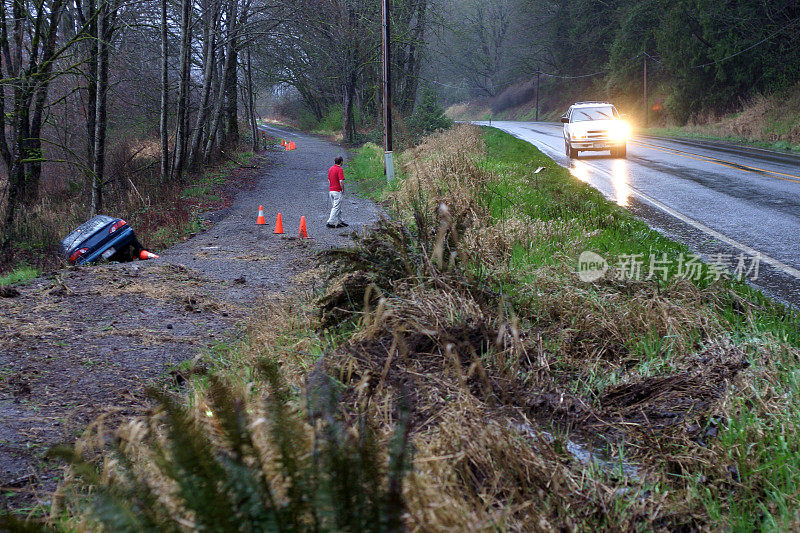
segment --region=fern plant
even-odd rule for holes
[[[119,440],[112,446],[117,465],[116,475],[107,480],[101,477],[98,467],[82,458],[73,448],[60,448],[51,453],[66,459],[90,490],[84,491],[80,508],[87,518],[109,532],[168,531],[281,531],[397,531],[402,529],[402,482],[408,438],[408,423],[400,422],[388,454],[383,453],[375,432],[364,418],[358,418],[355,433],[336,413],[338,402],[327,377],[316,397],[324,399],[309,407],[314,429],[310,434],[303,418],[288,408],[290,392],[274,363],[260,368],[272,391],[263,410],[268,413],[266,436],[276,459],[265,463],[256,445],[262,426],[252,420],[245,398],[217,377],[210,380],[207,403],[217,422],[216,435],[212,438],[206,426],[196,421],[191,410],[177,398],[159,391],[150,392],[164,411],[158,424],[163,433],[159,438],[152,431],[143,444],[151,463],[143,470]],[[55,531],[61,528],[7,518],[0,520],[0,527],[13,531]],[[154,487],[152,472],[175,488],[167,495]]]

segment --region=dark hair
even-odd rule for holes
[[[334,161],[335,164],[340,165],[343,163],[343,159],[341,156],[337,156]]]

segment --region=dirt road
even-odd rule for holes
[[[45,503],[57,480],[60,465],[48,462],[43,453],[55,443],[70,442],[102,414],[113,419],[146,409],[145,388],[150,383],[181,385],[180,363],[237,338],[240,327],[259,301],[298,289],[295,276],[311,268],[316,250],[349,243],[349,230],[357,231],[376,220],[381,212],[374,203],[346,194],[342,215],[351,226],[348,231],[328,229],[327,170],[336,155],[345,155],[342,149],[317,138],[286,132],[284,137],[297,143],[296,151],[266,153],[266,164],[253,185],[236,193],[232,207],[207,215],[215,224],[207,231],[162,252],[160,260],[68,269],[20,288],[17,297],[0,297],[0,508],[21,509]],[[306,216],[309,240],[296,240],[300,216]],[[281,211],[286,235],[273,235],[275,215]],[[259,204],[264,206],[267,226],[254,225]]]

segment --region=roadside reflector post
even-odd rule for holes
[[[391,108],[392,104],[391,85],[390,34],[390,0],[382,0],[382,101],[383,120],[384,130],[384,162],[385,174],[388,182],[392,182],[394,178],[393,149],[392,142],[392,117]]]
[[[393,160],[393,151],[387,151],[384,155],[384,160],[385,172],[388,183],[389,182],[393,181],[395,177],[395,172]]]
[[[643,58],[643,97],[644,117],[643,119],[644,129],[647,129],[648,125],[648,113],[647,90],[647,57],[646,52]]]

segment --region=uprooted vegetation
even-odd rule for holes
[[[169,405],[149,421],[134,421],[120,433],[125,453],[103,459],[100,477],[75,457],[83,476],[108,494],[124,496],[124,507],[95,506],[94,514],[73,503],[71,515],[91,524],[137,506],[158,510],[158,520],[181,530],[205,523],[206,506],[187,500],[166,449],[178,451],[175,412],[214,462],[215,497],[245,524],[273,523],[279,529],[392,529],[401,511],[405,528],[417,530],[660,530],[729,527],[792,528],[796,523],[800,452],[790,429],[800,422],[796,373],[800,360],[798,318],[742,285],[703,269],[700,281],[673,276],[579,282],[573,267],[585,248],[611,256],[655,252],[672,258],[686,252],[567,174],[530,147],[502,133],[461,126],[435,136],[400,158],[403,180],[387,194],[397,217],[384,220],[349,248],[330,251],[322,259],[329,277],[322,294],[270,306],[252,326],[246,343],[216,358],[216,376],[195,379],[185,412]],[[331,482],[351,470],[341,481],[363,498],[337,500]],[[286,385],[256,370],[277,362]],[[320,510],[300,503],[320,489]],[[144,479],[151,489],[135,492]]]

